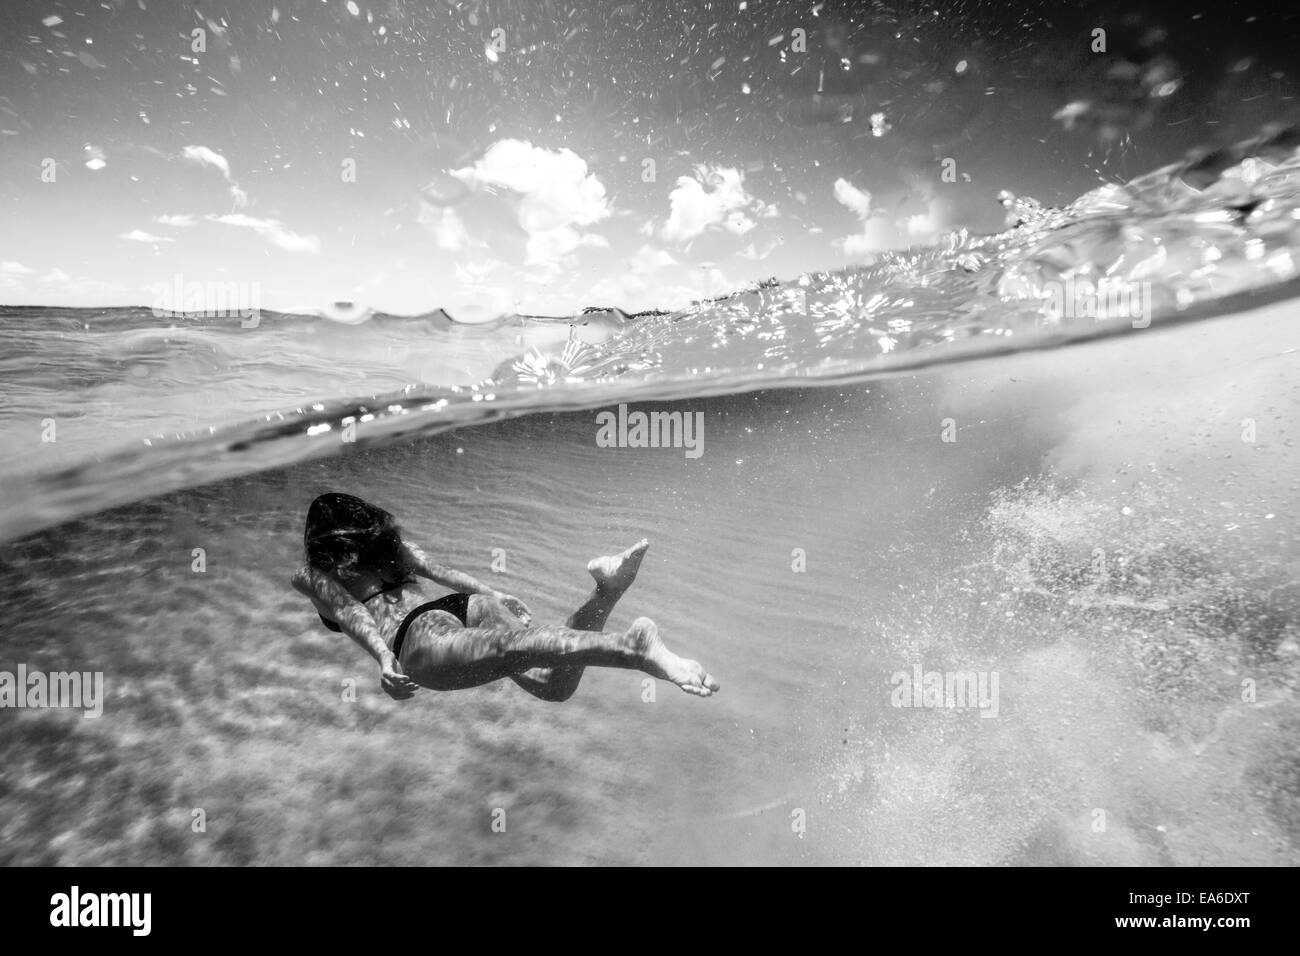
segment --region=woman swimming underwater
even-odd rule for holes
[[[311,599],[326,627],[347,634],[380,663],[382,688],[394,699],[409,699],[419,686],[437,690],[463,689],[509,677],[534,696],[549,701],[565,701],[575,692],[587,665],[634,669],[674,683],[686,692],[708,698],[721,687],[697,662],[679,657],[665,647],[652,620],[639,617],[624,635],[601,633],[611,610],[633,581],[648,544],[644,540],[621,554],[593,559],[587,566],[597,587],[564,625],[532,626],[530,610],[518,599],[489,588],[468,575],[434,563],[420,548],[404,539],[392,514],[350,495],[331,493],[318,496],[308,511],[304,540],[307,564],[293,574],[292,585]],[[422,592],[415,578],[424,577],[455,592],[432,602]]]

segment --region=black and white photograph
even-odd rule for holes
[[[148,928],[140,907],[108,907],[76,873],[127,868],[367,867],[1194,868],[1200,886],[1140,873],[1088,916],[1109,928],[1171,925],[1234,935],[1251,927],[1251,904],[1212,871],[1300,865],[1300,15],[1292,4],[943,0],[3,0],[0,30],[0,865],[69,869],[39,924]]]

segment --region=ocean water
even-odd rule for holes
[[[228,317],[156,317],[146,310],[3,309],[0,491],[2,669],[103,671],[107,702],[99,720],[60,710],[0,710],[0,862],[12,864],[730,863],[1295,865],[1300,857],[1298,516],[1296,258],[1300,253],[1300,163],[1292,131],[1271,131],[1236,149],[1089,194],[1061,210],[1007,197],[1011,228],[996,236],[953,235],[932,249],[895,253],[857,271],[809,275],[669,314],[525,318],[468,326],[445,317],[262,315],[255,328]],[[650,615],[672,648],[703,662],[724,687],[705,702],[661,683],[650,701],[636,672],[590,670],[572,701],[546,705],[508,683],[394,703],[380,692],[374,666],[350,642],[324,630],[287,579],[301,560],[302,516],[314,495],[345,490],[387,507],[440,559],[525,599],[539,620],[562,620],[586,593],[585,561],[648,536],[652,549],[609,627]],[[597,414],[618,405],[704,416],[703,449],[599,447]],[[997,674],[997,716],[972,708],[897,707],[895,675],[913,670]],[[1137,291],[1140,316],[1106,303],[1088,312],[1075,292],[1104,277]]]

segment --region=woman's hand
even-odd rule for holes
[[[402,672],[394,654],[388,653],[381,658],[381,685],[384,691],[395,700],[403,700],[408,699],[414,695],[419,686]]]
[[[502,604],[522,621],[526,625],[530,624],[532,617],[531,612],[523,601],[515,597],[495,590],[491,596]]]

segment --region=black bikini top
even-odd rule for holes
[[[380,588],[361,600],[363,604],[367,603],[375,597],[414,582],[410,579],[405,579],[395,584]]]
[[[367,603],[375,597],[414,582],[410,579],[405,579],[397,583],[381,588],[375,591],[361,600],[363,604]],[[332,631],[341,633],[343,629],[335,622],[330,620],[322,614],[318,615],[321,621],[326,628]]]

